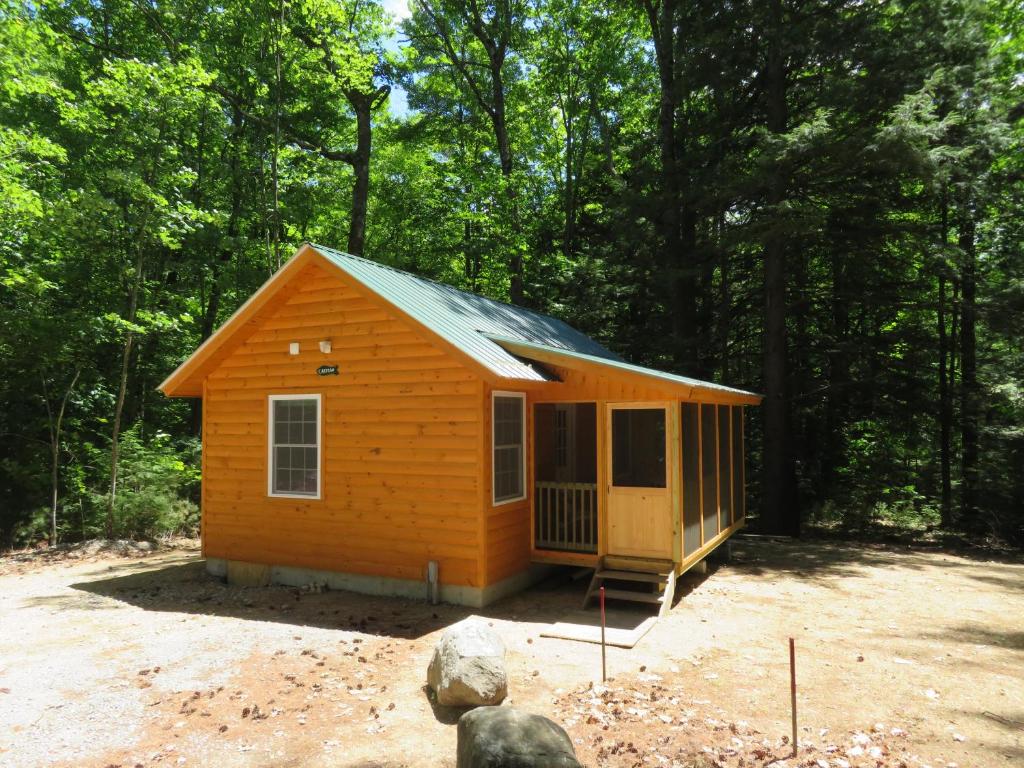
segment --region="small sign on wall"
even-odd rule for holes
[[[322,365],[317,368],[317,374],[320,376],[324,376],[339,375],[339,370],[337,365]]]

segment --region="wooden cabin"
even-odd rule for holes
[[[331,588],[423,598],[436,588],[444,601],[480,607],[529,584],[546,563],[595,567],[595,586],[605,576],[652,584],[639,598],[668,605],[675,576],[699,562],[745,523],[744,407],[761,401],[749,392],[632,365],[559,320],[485,298],[321,246],[305,245],[160,386],[167,396],[202,398],[202,549],[210,571],[244,583],[325,584]]]

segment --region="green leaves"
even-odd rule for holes
[[[936,442],[938,287],[942,280],[948,344],[961,345],[964,267],[976,263],[978,382],[986,407],[980,458],[992,504],[1009,510],[1021,496],[1022,327],[1022,76],[1024,16],[1016,2],[870,3],[778,2],[782,24],[773,24],[770,3],[676,2],[671,27],[674,84],[663,94],[645,6],[601,0],[411,0],[411,15],[398,26],[378,0],[234,0],[211,7],[123,0],[66,0],[26,4],[5,0],[0,7],[0,352],[6,363],[0,375],[0,431],[25,436],[0,449],[0,466],[23,468],[0,476],[0,536],[46,496],[46,463],[29,448],[45,421],[39,402],[23,385],[72,362],[84,364],[61,482],[88,511],[107,481],[98,458],[109,442],[124,342],[132,336],[124,414],[135,456],[159,450],[170,476],[195,463],[182,437],[194,428],[190,405],[158,396],[152,388],[252,293],[303,239],[344,245],[351,229],[357,148],[368,156],[367,256],[496,297],[517,299],[566,318],[632,359],[760,390],[764,316],[763,259],[767,243],[784,243],[792,418],[802,494],[809,504],[931,510],[940,484]],[[658,119],[663,95],[671,98],[678,196],[665,194]],[[772,116],[767,72],[778,54],[783,64],[783,119]],[[405,89],[410,110],[395,114],[384,102],[387,87]],[[755,414],[750,419],[752,489],[762,433]],[[957,399],[962,349],[951,347],[946,360]],[[967,259],[959,235],[975,223],[977,259]],[[678,221],[678,247],[665,247],[666,219]]]

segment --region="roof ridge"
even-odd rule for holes
[[[383,269],[429,283],[439,287],[496,304],[520,312],[528,313],[537,317],[561,323],[574,330],[577,330],[560,318],[537,311],[533,309],[461,289],[437,279],[421,275],[361,256],[355,255],[339,249],[310,242],[309,245],[315,249],[328,251]]]

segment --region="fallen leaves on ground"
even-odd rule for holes
[[[759,732],[741,720],[731,720],[723,710],[654,675],[642,675],[635,679],[578,689],[556,697],[552,716],[568,730],[583,764],[612,768],[637,768],[641,766],[664,766],[668,768],[753,768],[770,765],[776,768],[923,768],[930,765],[912,753],[906,729],[878,723],[867,729],[834,735],[828,728],[815,728],[806,725],[801,729],[799,754],[794,757],[789,735],[775,736]],[[953,762],[938,765],[955,768]]]

